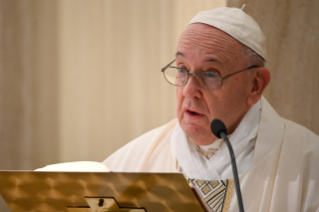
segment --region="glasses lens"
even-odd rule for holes
[[[185,84],[187,80],[187,74],[186,70],[182,69],[175,68],[169,67],[165,70],[165,71],[164,75],[166,79],[170,84],[180,86],[186,85]]]
[[[208,89],[209,90],[218,90],[221,86],[221,79],[217,73],[212,72],[198,71],[197,75],[199,79],[200,85],[204,88]]]

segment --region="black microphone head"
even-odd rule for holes
[[[221,137],[220,133],[223,132],[227,135],[227,129],[225,125],[222,121],[218,119],[214,119],[211,123],[210,127],[212,132],[216,137],[221,138]]]

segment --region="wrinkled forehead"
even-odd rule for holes
[[[225,63],[228,64],[232,61],[236,61],[240,59],[242,48],[242,44],[232,37],[226,33],[214,27],[205,24],[199,23],[191,24],[184,30],[179,39],[176,51],[177,55],[181,55],[186,58],[192,58],[196,57],[197,60],[206,60],[211,57],[217,60],[221,63]]]
[[[239,47],[241,46],[240,42],[235,39],[234,38],[223,31],[219,29],[209,25],[201,23],[195,23],[187,26],[180,36],[178,44],[188,41],[191,42],[188,44],[191,44],[195,46],[205,44],[205,43],[213,45],[217,42],[221,42],[223,43],[225,47],[230,47],[234,48]]]

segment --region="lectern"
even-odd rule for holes
[[[177,212],[204,212],[203,206],[189,186],[184,176],[178,173],[120,173],[112,172],[104,173],[98,172],[94,173],[82,172],[44,172],[22,171],[0,171],[0,193],[12,212],[116,212]]]

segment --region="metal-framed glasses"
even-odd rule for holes
[[[213,72],[205,71],[197,71],[193,73],[186,70],[182,68],[171,66],[175,61],[175,59],[167,65],[163,68],[162,68],[161,72],[163,72],[164,77],[167,81],[169,83],[172,85],[181,87],[186,85],[188,81],[190,76],[194,76],[196,79],[199,85],[203,88],[211,91],[220,89],[222,85],[223,80],[224,80],[234,75],[244,71],[259,67],[254,65],[247,68],[222,77],[220,77],[217,73]]]

